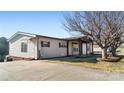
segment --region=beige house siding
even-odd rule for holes
[[[59,46],[59,42],[62,42],[67,44],[67,41],[63,40],[52,39],[50,38],[40,37],[39,40],[39,53],[41,58],[49,58],[56,57],[67,56],[67,47],[65,48],[61,47],[60,49]],[[51,42],[50,43],[50,47],[41,47],[41,41]]]
[[[15,38],[9,42],[10,49],[9,50],[9,55],[12,56],[18,57],[31,58],[36,58],[37,57],[36,54],[36,46],[35,41],[28,40],[32,37],[23,35],[17,35],[19,36]],[[28,46],[27,51],[28,52],[21,52],[21,42],[26,42]]]

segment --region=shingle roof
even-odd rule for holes
[[[34,34],[25,32],[21,32],[20,31],[16,32],[13,36],[10,37],[9,41],[17,35],[20,34],[28,35],[34,37],[34,38],[37,37],[42,37],[54,39],[63,40],[76,40],[81,39],[83,41],[87,41],[91,40],[89,37],[85,36],[79,36],[66,38],[60,38],[47,36]]]
[[[9,41],[17,35],[20,34],[22,34],[34,37],[42,37],[54,39],[65,40],[67,40],[63,38],[59,38],[47,36],[34,34],[30,33],[24,32],[17,31],[19,32],[17,32],[9,38]]]

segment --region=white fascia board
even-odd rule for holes
[[[37,37],[35,36],[37,35],[28,33],[22,32],[17,32],[9,38],[8,41],[11,41],[15,36],[21,34],[19,35],[24,35],[33,37]]]

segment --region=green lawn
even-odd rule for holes
[[[63,58],[59,58],[50,60],[50,62],[57,63],[55,62],[62,64],[66,64],[78,66],[89,68],[97,69],[109,72],[124,72],[124,57],[120,57],[122,58],[119,62],[115,63],[105,62],[98,62],[97,63],[96,58],[100,56],[97,55],[93,55],[88,57],[83,58],[71,57]]]

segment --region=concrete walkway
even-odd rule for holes
[[[13,81],[21,81],[21,80],[25,81],[29,80],[29,81],[45,80],[58,81],[56,80],[63,81],[74,81],[83,80],[81,81],[90,80],[124,80],[124,74],[118,73],[113,73],[105,72],[97,70],[85,68],[76,66],[68,65],[64,64],[50,63],[44,60],[40,61],[20,61],[4,63],[0,63],[0,80],[8,81],[6,80]]]

